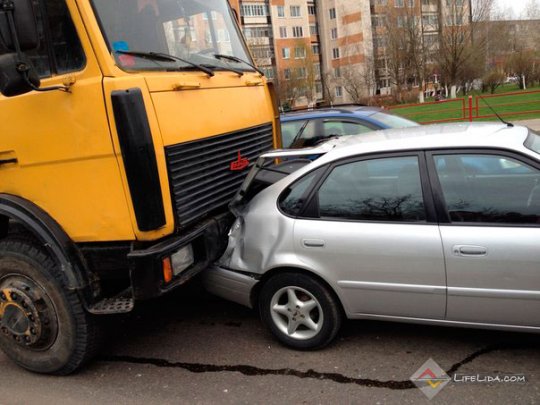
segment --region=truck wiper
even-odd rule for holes
[[[117,53],[124,54],[156,61],[166,61],[170,62],[179,61],[187,64],[205,73],[210,77],[215,75],[214,71],[208,67],[203,66],[182,58],[175,56],[163,53],[155,52],[127,51],[122,50],[118,50]]]
[[[218,59],[225,59],[233,61],[240,63],[243,63],[254,69],[256,72],[263,76],[264,76],[264,74],[261,70],[251,63],[237,57],[223,54],[214,54],[214,56]]]
[[[215,69],[221,69],[233,72],[239,75],[239,76],[243,76],[244,75],[244,71],[235,68],[229,65],[229,64],[217,66],[213,65],[205,65],[207,64],[203,65],[206,66],[210,67],[210,66]]]

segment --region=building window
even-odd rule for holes
[[[396,8],[403,8],[404,6],[404,0],[394,0],[394,4]]]
[[[291,72],[290,68],[285,68],[284,71],[283,70],[285,80],[289,80],[291,77]]]
[[[300,26],[297,26],[293,27],[293,37],[297,38],[302,37],[303,37],[303,28]]]
[[[339,59],[340,55],[340,51],[339,48],[333,48],[332,51],[333,59]]]
[[[329,8],[329,13],[330,19],[336,19],[336,10],[335,8],[331,8],[330,10]]]
[[[268,38],[272,36],[270,27],[269,26],[266,26],[262,27],[244,27],[243,31],[246,38]],[[196,36],[196,34],[195,27],[192,26],[193,31],[192,34],[192,38],[194,38],[194,31]]]
[[[311,15],[316,15],[316,10],[315,5],[311,4],[309,4],[308,7],[308,14]]]
[[[372,18],[372,27],[376,28],[379,27],[384,27],[385,25],[385,16],[381,15],[373,15]]]
[[[251,45],[250,48],[254,58],[259,59],[266,59],[271,58],[274,56],[272,50],[268,45],[262,45],[264,46],[257,45],[255,46]]]
[[[334,69],[334,77],[336,78],[340,78],[341,76],[341,71],[340,67],[338,67]]]
[[[295,50],[295,58],[298,59],[304,59],[306,56],[306,49],[303,47],[296,47]]]
[[[312,53],[315,55],[319,55],[320,53],[320,48],[319,44],[313,44],[311,45]]]
[[[306,69],[305,67],[301,67],[296,69],[297,76],[299,79],[303,79],[306,78]]]
[[[268,15],[269,15],[266,5],[260,4],[243,4],[241,7],[241,14],[242,16],[251,17],[264,17]]]
[[[285,13],[284,6],[277,6],[277,12],[278,18],[283,18],[285,17]]]
[[[301,15],[300,6],[290,6],[290,16],[293,17],[301,17]]]
[[[314,66],[314,71],[315,77],[316,79],[320,79],[321,75],[321,67],[320,63],[316,63],[312,66]]]
[[[414,0],[408,0],[408,7],[410,8],[414,8]]]
[[[342,97],[343,95],[343,90],[341,86],[336,86],[335,89],[335,96],[338,97]]]
[[[260,68],[267,78],[268,79],[274,79],[275,77],[274,73],[274,69],[271,67],[262,67]]]
[[[290,57],[290,48],[282,48],[282,55],[283,59],[289,59]]]
[[[280,28],[279,26],[280,38],[287,38],[287,27],[285,26],[281,26]]]
[[[310,34],[311,36],[315,36],[318,35],[318,26],[316,24],[312,24],[311,26],[310,24]]]
[[[338,38],[338,33],[337,28],[332,28],[331,31],[331,39],[334,40]]]

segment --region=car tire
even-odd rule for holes
[[[0,241],[0,347],[9,358],[21,367],[34,372],[61,375],[67,375],[78,369],[97,353],[101,339],[101,331],[96,318],[86,312],[77,293],[66,288],[64,278],[58,265],[42,248],[38,242],[20,237],[10,237]]]
[[[262,287],[259,297],[259,309],[262,321],[280,342],[295,349],[304,350],[315,350],[327,346],[335,337],[341,325],[342,315],[340,304],[331,291],[321,282],[313,277],[299,273],[281,273],[270,278]]]

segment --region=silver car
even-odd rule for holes
[[[258,307],[263,321],[280,341],[295,348],[312,349],[325,346],[335,337],[343,317],[444,325],[540,332],[540,136],[524,127],[513,127],[501,124],[453,124],[380,131],[358,137],[341,137],[309,150],[275,151],[261,157],[250,173],[231,206],[237,218],[230,232],[227,250],[217,265],[206,272],[205,281],[208,290],[217,295],[250,307]]]

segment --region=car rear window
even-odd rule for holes
[[[535,152],[540,154],[540,134],[534,131],[530,130],[529,132],[529,136],[527,138],[525,142],[525,146]]]
[[[380,112],[377,112],[369,117],[372,118],[387,125],[391,128],[399,128],[414,127],[420,125],[413,121],[398,116]]]

